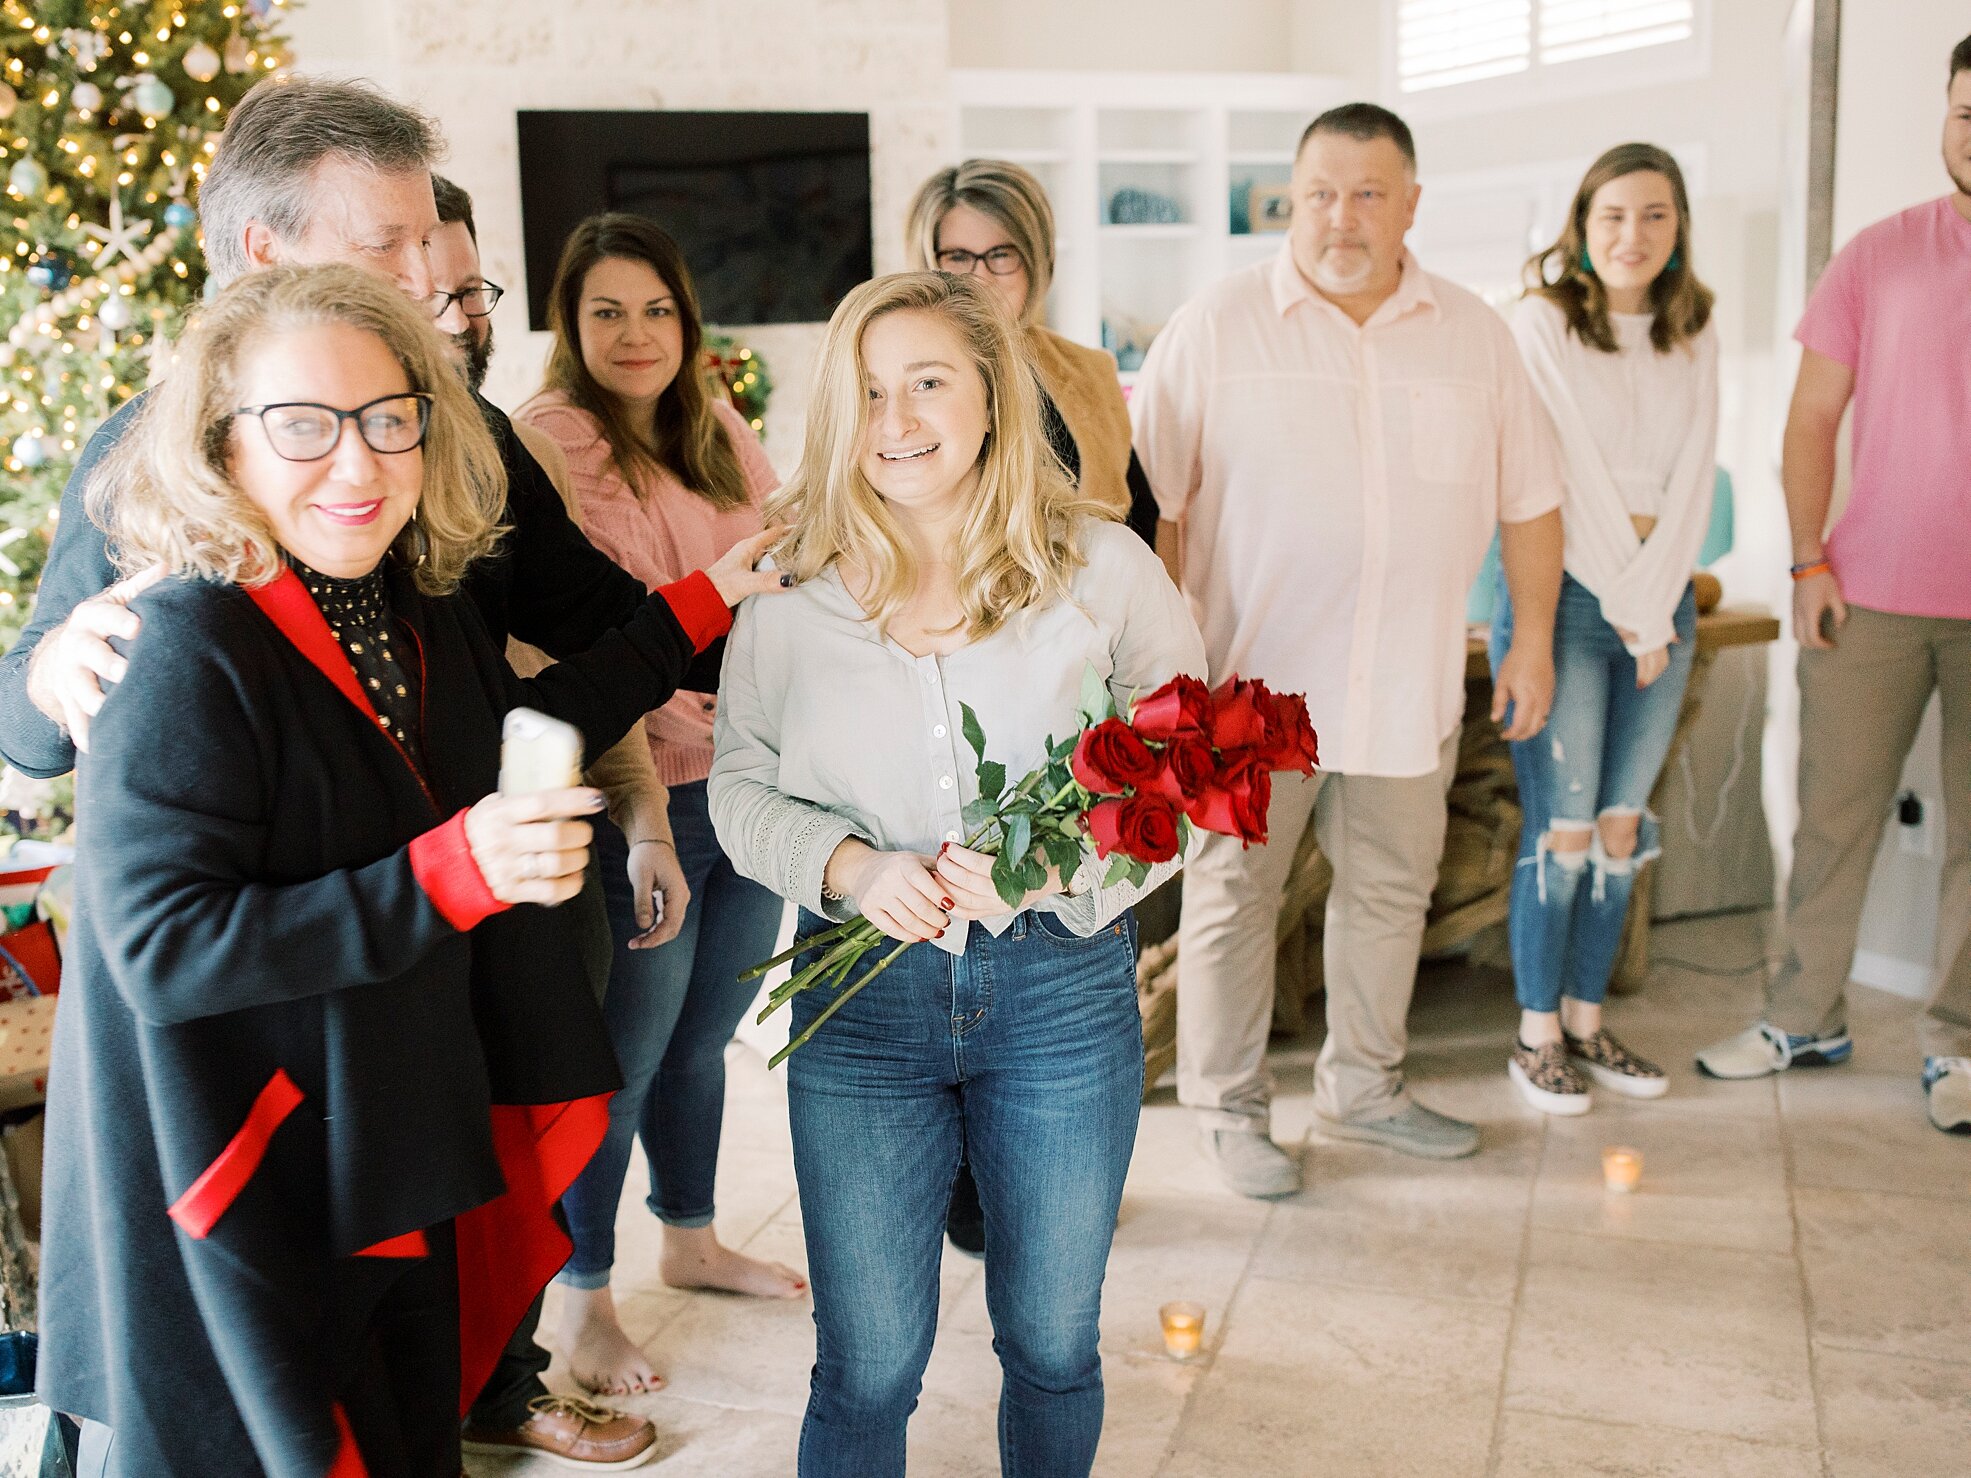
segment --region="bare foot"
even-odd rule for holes
[[[619,1396],[659,1391],[665,1384],[640,1348],[633,1343],[621,1326],[609,1287],[592,1290],[565,1288],[561,1321],[561,1345],[575,1381],[593,1393]]]
[[[665,1227],[659,1275],[667,1286],[682,1289],[714,1289],[767,1298],[791,1299],[803,1296],[809,1291],[805,1277],[783,1264],[752,1258],[719,1244],[711,1227],[696,1228]]]

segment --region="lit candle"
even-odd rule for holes
[[[1160,1318],[1163,1336],[1168,1354],[1173,1358],[1181,1360],[1189,1359],[1198,1353],[1202,1345],[1205,1311],[1202,1306],[1189,1302],[1173,1302],[1160,1308]]]
[[[1603,1150],[1602,1156],[1605,1185],[1608,1192],[1624,1194],[1633,1192],[1638,1186],[1642,1171],[1643,1157],[1640,1151],[1624,1147],[1610,1147]]]

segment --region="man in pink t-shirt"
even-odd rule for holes
[[[1794,545],[1794,632],[1801,645],[1799,802],[1785,958],[1770,988],[1765,1021],[1697,1055],[1700,1069],[1717,1078],[1754,1078],[1792,1067],[1846,1062],[1853,1049],[1845,1024],[1845,993],[1870,872],[1906,759],[1933,691],[1941,693],[1947,827],[1937,938],[1937,984],[1922,1023],[1929,1115],[1939,1130],[1971,1132],[1971,721],[1971,36],[1952,51],[1942,155],[1955,190],[1860,231],[1823,272],[1796,333],[1804,351],[1785,435],[1783,481]],[[1837,433],[1852,401],[1852,486],[1846,509],[1824,538],[1835,472]]]

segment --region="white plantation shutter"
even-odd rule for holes
[[[1542,64],[1563,62],[1688,39],[1694,32],[1694,0],[1542,0],[1539,17],[1539,53]]]
[[[1696,0],[1394,0],[1396,80],[1400,90],[1408,93],[1505,76],[1557,64],[1691,39],[1694,33]]]
[[[1399,88],[1407,93],[1524,71],[1531,64],[1533,0],[1399,0],[1397,23],[1397,63]]]

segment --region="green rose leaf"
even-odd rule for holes
[[[1004,819],[1005,839],[1003,854],[1017,864],[1025,860],[1031,848],[1032,838],[1032,814],[1023,810],[1010,812]]]
[[[1088,726],[1093,726],[1114,715],[1116,711],[1106,680],[1096,670],[1092,664],[1086,664],[1084,670],[1081,688],[1080,711]]]
[[[1009,855],[1003,852],[994,861],[991,874],[995,889],[1001,899],[1011,908],[1018,908],[1023,901],[1027,890],[1019,880],[1017,866]]]
[[[1025,890],[1030,891],[1044,887],[1047,881],[1047,868],[1038,858],[1028,857],[1019,867],[1019,879]]]
[[[982,795],[962,808],[962,815],[965,825],[972,830],[976,830],[991,821],[997,812],[998,802],[994,796]]]
[[[1043,849],[1049,861],[1059,872],[1064,886],[1071,881],[1081,857],[1081,849],[1074,839],[1056,832],[1048,835],[1043,839]]]
[[[1130,860],[1119,852],[1110,858],[1109,865],[1103,881],[1103,887],[1114,887],[1130,874]]]
[[[999,762],[982,760],[977,769],[977,779],[980,796],[997,800],[1003,790],[1006,778],[1004,765]]]
[[[965,738],[979,760],[983,762],[985,757],[986,741],[982,727],[973,709],[967,704],[961,702],[962,730]]]

